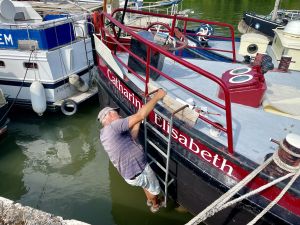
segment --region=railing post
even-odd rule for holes
[[[233,139],[232,122],[231,105],[230,95],[228,91],[229,90],[224,89],[225,101],[225,105],[226,121],[227,137],[228,147],[228,151],[231,155],[232,154],[234,153],[233,146]]]
[[[150,72],[150,66],[151,54],[151,50],[149,46],[147,46],[147,56],[146,61],[147,59],[146,64],[146,76],[145,91],[145,95],[149,94],[148,93],[148,87]]]
[[[99,30],[101,35],[102,41],[103,41],[105,37],[105,33],[104,28],[105,30],[104,23],[104,15],[102,12],[99,16],[99,22],[100,30]]]
[[[235,38],[234,29],[230,26],[229,28],[231,33],[231,37],[232,47],[233,61],[235,64],[236,60],[236,55],[235,42]]]
[[[177,18],[177,14],[175,14],[172,22],[171,32],[170,36],[174,37],[174,32],[176,24]]]

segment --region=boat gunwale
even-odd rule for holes
[[[87,20],[90,14],[86,13],[82,13],[84,14],[77,15],[59,14],[62,15],[66,15],[66,17],[58,18],[46,21],[38,22],[34,23],[30,22],[32,23],[1,23],[0,28],[1,29],[25,29],[27,30],[46,29],[54,27],[65,24],[72,23],[72,24],[77,22],[81,20]]]

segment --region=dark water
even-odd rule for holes
[[[191,214],[176,211],[174,203],[170,203],[167,208],[156,214],[150,213],[146,205],[143,191],[138,188],[131,187],[124,182],[110,163],[98,140],[99,126],[96,121],[98,110],[98,102],[96,100],[82,106],[77,114],[71,117],[67,117],[60,114],[46,113],[43,117],[39,117],[32,112],[19,110],[10,115],[11,121],[8,134],[0,139],[0,195],[33,207],[67,218],[72,218],[98,225],[140,225],[144,224],[150,225],[183,224],[191,219]],[[193,17],[221,21],[237,25],[243,11],[248,10],[264,14],[272,10],[274,0],[184,0],[183,8],[192,8],[194,12]],[[284,0],[282,7],[288,9],[300,9],[299,0]]]
[[[265,15],[269,13],[273,10],[274,6],[275,0],[183,0],[183,9],[187,8],[192,9],[194,13],[193,17],[198,18],[217,21],[222,22],[230,23],[236,27],[241,18],[241,15],[246,11],[251,12],[255,12],[258,14]],[[300,0],[282,0],[279,8],[286,9],[300,9]]]

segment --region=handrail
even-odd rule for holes
[[[15,29],[19,28],[22,29],[28,29],[49,28],[55,26],[78,21],[82,20],[86,20],[89,16],[91,14],[83,13],[85,14],[67,16],[62,18],[59,18],[51,20],[41,22],[33,23],[17,23],[19,24],[11,23],[1,23],[0,28],[4,29],[7,27],[9,27],[11,29],[15,28]]]
[[[175,29],[176,21],[180,21],[184,23],[183,35],[187,35],[190,34],[186,32],[187,22],[193,23],[206,24],[213,25],[226,28],[229,29],[230,33],[230,37],[212,36],[210,37],[213,37],[217,39],[227,40],[231,41],[231,45],[232,51],[228,50],[226,51],[232,53],[232,62],[236,62],[235,38],[234,27],[231,25],[226,23],[214,21],[204,20],[200,19],[181,16],[177,14],[173,15],[161,14],[154,13],[152,12],[142,11],[131,9],[127,9],[126,12],[129,13],[135,13],[140,15],[151,16],[161,18],[165,18],[173,20],[171,29],[173,30]],[[118,8],[113,11],[112,16],[113,17],[118,12],[122,11],[122,8]],[[225,52],[224,50],[213,49],[213,50],[218,51]],[[128,26],[131,27],[133,26]],[[200,48],[203,49],[205,48]]]
[[[146,62],[138,57],[138,56],[127,49],[126,47],[122,46],[122,43],[120,42],[110,34],[108,33],[107,33],[110,38],[120,47],[125,51],[129,53],[129,55],[133,56],[138,61],[146,66],[146,80],[139,75],[130,68],[128,66],[127,70],[128,68],[131,72],[135,72],[133,74],[142,81],[148,83],[149,79],[147,70],[151,69],[158,73],[167,79],[180,86],[192,93],[205,100],[225,110],[226,110],[226,107],[219,103],[211,99],[200,93],[199,93],[192,89],[187,86],[184,85],[174,79],[170,77],[166,74],[154,67],[150,64],[150,59],[148,56]],[[127,67],[122,61],[117,58],[117,59],[123,66]],[[145,93],[147,94],[146,90]],[[149,47],[147,50],[148,51]]]
[[[226,128],[221,129],[227,133],[228,151],[231,154],[233,154],[233,144],[232,123],[231,104],[229,91],[224,82],[219,78],[215,76],[207,71],[180,58],[175,56],[171,53],[166,50],[147,40],[141,37],[129,28],[122,24],[114,18],[109,13],[102,12],[100,15],[100,31],[102,40],[105,42],[106,34],[121,48],[137,59],[141,62],[146,66],[146,80],[145,84],[146,88],[145,93],[148,92],[147,87],[149,80],[149,70],[151,69],[158,73],[173,83],[179,86],[193,94],[207,101],[216,106],[225,110],[226,118]],[[159,52],[172,60],[201,75],[212,81],[218,85],[223,90],[224,94],[224,99],[225,105],[221,104],[198,92],[186,86],[164,73],[158,70],[151,65],[150,64],[150,56],[151,50]],[[122,46],[121,42],[111,35],[108,29],[104,27],[104,17],[124,32],[132,36],[137,40],[146,44],[147,48],[147,57],[146,62],[140,59],[127,48]],[[199,118],[205,121],[215,127],[221,128],[213,122],[200,116]]]

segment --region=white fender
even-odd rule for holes
[[[45,91],[43,85],[38,81],[33,81],[30,87],[30,91],[32,107],[35,112],[40,116],[42,116],[45,111],[47,106],[46,104],[46,100]]]
[[[69,83],[75,87],[78,91],[82,92],[86,92],[89,88],[89,87],[86,81],[84,81],[81,77],[76,74],[73,74],[69,76]]]

